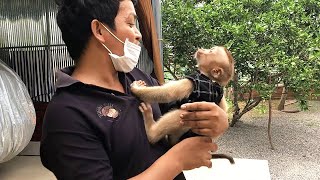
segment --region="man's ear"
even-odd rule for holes
[[[104,39],[102,31],[104,27],[103,27],[97,19],[95,19],[91,21],[91,30],[93,34],[94,37],[101,42],[105,43],[103,42],[105,42],[105,37]]]
[[[213,68],[210,73],[212,74],[210,75],[216,79],[220,79],[221,76],[223,72],[223,69],[221,68]]]

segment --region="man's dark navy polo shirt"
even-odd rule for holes
[[[126,93],[122,93],[92,85],[85,84],[76,80],[70,76],[74,68],[70,67],[57,72],[57,88],[56,93],[49,104],[44,118],[43,127],[43,132],[40,151],[42,164],[54,173],[58,179],[69,180],[79,180],[83,179],[88,180],[98,179],[109,180],[109,179],[122,180],[132,177],[144,171],[169,148],[163,140],[152,146],[148,141],[145,130],[142,115],[138,109],[140,101],[130,94],[130,84],[135,80],[142,80],[146,82],[148,86],[158,85],[156,81],[139,70],[135,69],[129,73],[119,73],[119,78],[124,88]],[[158,104],[153,104],[153,113],[156,120],[162,115]],[[176,179],[185,179],[181,173]]]

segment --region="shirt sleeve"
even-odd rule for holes
[[[113,179],[112,169],[108,155],[102,143],[91,128],[86,122],[81,113],[71,108],[66,107],[62,108],[58,105],[53,105],[48,107],[45,117],[45,120],[43,126],[43,134],[40,151],[41,160],[44,166],[54,173],[57,179],[68,180],[99,180],[101,179],[106,180]]]

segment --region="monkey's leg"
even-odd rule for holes
[[[150,104],[141,103],[141,105],[139,108],[143,115],[144,119],[145,127],[147,135],[149,142],[153,144],[157,142],[166,135],[179,135],[180,133],[180,136],[190,129],[191,128],[185,127],[183,127],[180,122],[180,115],[183,111],[184,110],[177,109],[169,112],[165,114],[156,122],[154,120],[151,107]]]
[[[226,99],[224,95],[223,96],[219,104],[220,109],[221,107],[226,113],[228,110],[228,108]]]
[[[171,81],[161,86],[154,86],[150,87],[144,86],[141,82],[137,81],[134,81],[131,85],[131,91],[144,102],[151,102],[166,103],[182,99],[189,96],[191,93],[193,89],[193,84],[190,80],[186,79],[180,79],[182,80],[175,81]]]
[[[149,142],[150,142],[153,144],[159,140],[161,138],[159,134],[159,139],[155,140],[151,142],[151,140],[156,138],[152,138],[154,133],[153,134],[154,129],[155,121],[153,117],[153,114],[151,105],[148,103],[146,103],[142,102],[139,107],[139,109],[142,113],[144,119],[144,123],[146,132]]]

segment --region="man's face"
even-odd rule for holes
[[[124,1],[120,1],[120,4],[118,13],[115,19],[115,29],[114,33],[118,38],[124,42],[126,38],[128,38],[130,42],[137,44],[138,44],[141,39],[141,34],[137,28],[136,26],[136,22],[137,16],[135,11],[134,6],[131,0],[122,0]],[[116,54],[123,54],[123,44],[118,41],[113,41],[112,48],[112,52]]]

